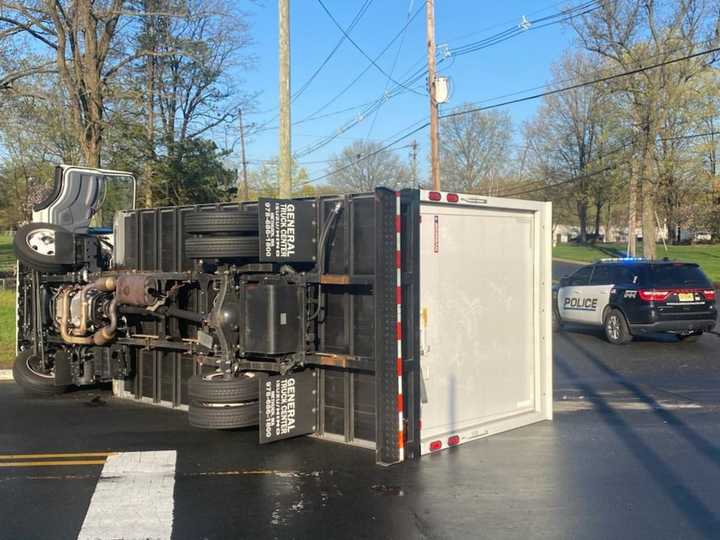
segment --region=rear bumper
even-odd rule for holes
[[[662,332],[684,333],[698,331],[710,331],[716,326],[716,318],[710,319],[688,320],[660,321],[648,324],[630,324],[630,330],[633,335],[638,335]]]

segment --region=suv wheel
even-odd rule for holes
[[[703,331],[701,330],[699,331],[695,331],[688,334],[684,334],[680,335],[677,336],[679,341],[688,342],[693,342],[698,341],[699,337],[703,335]]]
[[[605,333],[608,340],[611,344],[621,345],[632,341],[632,337],[626,320],[622,312],[616,309],[611,309],[605,317],[604,326]]]

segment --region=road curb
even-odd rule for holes
[[[592,263],[560,258],[553,257],[553,261],[561,262],[565,263],[574,264],[579,266],[583,266]]]
[[[12,371],[11,369],[0,369],[0,381],[7,380],[13,380]]]

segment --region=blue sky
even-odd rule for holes
[[[563,25],[553,25],[525,33],[489,48],[445,61],[438,72],[451,78],[452,92],[449,103],[440,107],[448,109],[466,102],[476,102],[544,84],[550,78],[550,67],[574,41],[573,30]],[[407,22],[409,14],[421,11],[410,23],[404,36],[399,38],[377,62],[387,72],[400,81],[426,62],[424,3],[420,0],[374,0],[350,35],[369,56],[375,57]],[[554,0],[508,0],[501,2],[458,0],[436,0],[436,37],[438,45],[447,44],[450,49],[490,36],[520,23],[524,15],[531,20],[558,12],[571,3]],[[247,145],[247,159],[256,167],[259,160],[269,159],[277,155],[277,129],[267,129],[277,125],[277,2],[268,0],[251,8],[251,23],[258,62],[256,69],[245,76],[248,89],[261,92],[256,105],[259,114],[248,115],[246,123],[267,128],[252,136]],[[313,178],[326,170],[325,161],[355,139],[386,140],[415,122],[428,117],[428,98],[424,93],[425,76],[414,87],[421,95],[406,91],[383,104],[376,115],[369,115],[329,144],[298,159]],[[291,0],[292,86],[294,92],[304,84],[342,36],[317,0]],[[303,94],[293,101],[292,122],[305,119],[334,97],[370,63],[346,39],[333,57]],[[385,75],[372,66],[357,83],[321,113],[326,114],[363,104],[382,96],[388,82]],[[358,109],[293,126],[293,152],[301,152],[357,117]],[[323,0],[341,26],[347,27],[361,7],[363,0]],[[532,101],[508,107],[515,125],[515,138],[519,138],[522,122],[532,116],[539,102]],[[427,130],[423,130],[398,146],[416,139],[419,145],[419,166],[426,171]],[[409,148],[397,150],[402,157],[408,158]]]

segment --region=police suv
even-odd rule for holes
[[[608,340],[614,344],[623,344],[632,340],[633,336],[660,332],[673,333],[681,340],[690,340],[714,328],[717,320],[717,312],[715,301],[716,292],[710,281],[697,264],[677,262],[665,260],[655,261],[639,258],[605,259],[581,268],[569,276],[562,278],[554,291],[553,322],[557,331],[566,323],[603,327]]]

